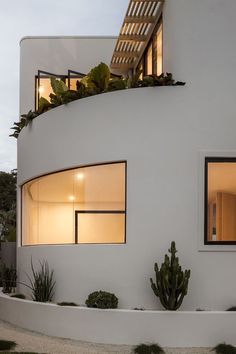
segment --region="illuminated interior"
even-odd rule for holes
[[[38,109],[38,103],[40,98],[43,97],[49,101],[50,101],[50,94],[54,92],[53,91],[51,85],[51,77],[47,76],[40,76],[40,78],[36,77],[36,90],[35,94],[36,100],[35,99],[36,107],[34,108]],[[65,79],[65,82],[67,86],[68,84],[68,79]],[[58,79],[61,79],[61,77],[58,77]]]
[[[141,60],[137,68],[139,70],[143,70],[144,77],[146,75],[153,75],[151,74],[161,75],[163,72],[163,25],[161,20],[158,25],[156,30],[153,34]]]
[[[94,243],[125,243],[126,197],[126,162],[118,162],[116,163],[105,164],[83,167],[55,173],[40,177],[26,183],[22,187],[22,245],[53,244]]]
[[[208,162],[207,167],[207,242],[236,242],[236,162],[225,162],[224,162],[223,158],[221,162]]]

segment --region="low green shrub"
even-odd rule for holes
[[[220,354],[236,354],[236,347],[234,347],[234,346],[223,343],[220,343],[222,344],[218,344],[215,348],[214,347],[212,351],[215,351],[215,353]]]
[[[0,351],[5,350],[9,350],[13,349],[16,345],[17,344],[13,341],[4,340],[0,340]]]
[[[10,296],[13,298],[26,299],[25,295],[21,294],[14,294]]]
[[[117,308],[118,304],[118,299],[114,294],[104,291],[95,291],[89,295],[87,301],[86,299],[86,303],[87,307],[96,308],[106,309],[110,309]]]
[[[234,306],[229,308],[225,311],[236,311],[236,306]]]
[[[57,305],[62,306],[77,306],[79,305],[73,302],[60,302],[58,303],[57,304]]]
[[[163,354],[165,353],[163,349],[157,344],[140,344],[134,348],[134,353],[139,354]]]

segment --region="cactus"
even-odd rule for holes
[[[171,259],[167,254],[159,270],[158,264],[156,262],[154,268],[156,275],[156,282],[155,284],[151,277],[150,281],[152,289],[155,295],[159,298],[161,303],[165,309],[170,310],[177,310],[181,306],[184,297],[187,293],[189,280],[190,276],[190,270],[183,271],[179,264],[179,260],[176,256],[177,251],[174,240],[171,244],[171,248],[168,250],[171,255]]]

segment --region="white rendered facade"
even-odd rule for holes
[[[236,157],[236,138],[235,99],[236,85],[234,77],[236,52],[235,21],[236,4],[234,0],[209,0],[198,2],[194,0],[166,0],[163,11],[163,27],[164,71],[173,73],[176,80],[186,81],[186,87],[141,88],[104,94],[79,100],[52,110],[36,118],[31,126],[23,129],[18,139],[18,185],[19,195],[18,215],[21,215],[20,194],[21,185],[33,178],[56,171],[97,163],[123,160],[127,161],[127,222],[126,243],[118,245],[69,245],[21,246],[21,222],[18,218],[18,242],[17,257],[19,280],[25,280],[25,272],[30,272],[31,257],[35,260],[47,259],[54,271],[57,284],[55,301],[72,301],[84,303],[89,293],[100,289],[113,292],[119,297],[119,308],[142,307],[156,309],[160,306],[150,287],[149,280],[154,274],[153,265],[156,260],[160,263],[172,240],[176,241],[181,264],[192,271],[188,293],[183,303],[182,310],[194,310],[198,307],[215,310],[224,310],[235,303],[236,283],[235,279],[236,245],[204,245],[204,156]],[[22,114],[34,107],[34,77],[39,69],[63,74],[68,68],[85,72],[102,61],[109,64],[117,38],[26,38],[21,43],[21,59],[20,110]]]

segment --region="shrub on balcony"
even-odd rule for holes
[[[157,344],[140,344],[134,348],[134,353],[139,354],[163,354],[165,353],[163,349]]]
[[[90,71],[82,80],[77,82],[77,90],[70,90],[63,81],[52,77],[51,80],[51,85],[53,92],[49,95],[50,101],[43,97],[39,99],[38,109],[35,111],[30,110],[27,114],[22,114],[19,122],[15,122],[12,128],[14,132],[9,136],[18,138],[20,131],[39,115],[55,107],[83,98],[106,92],[133,88],[157,86],[181,86],[186,84],[179,81],[175,82],[171,73],[162,74],[158,76],[156,75],[152,75],[146,76],[140,79],[141,71],[134,74],[132,78],[116,77],[112,77],[108,66],[101,62],[99,65],[90,70]]]
[[[224,343],[218,345],[212,350],[217,354],[236,354],[236,347],[232,346],[233,345],[228,345]]]

